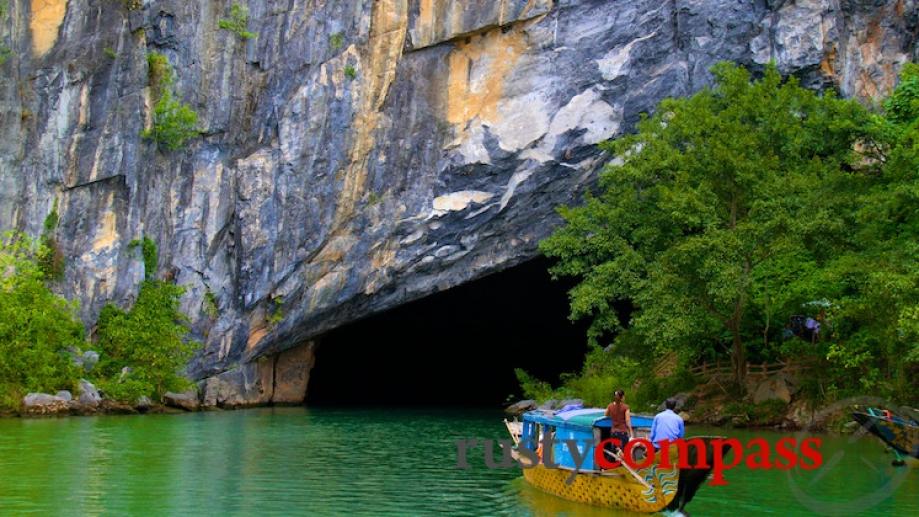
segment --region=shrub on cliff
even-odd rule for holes
[[[59,221],[59,215],[57,209],[57,201],[55,200],[52,210],[45,219],[43,225],[43,232],[40,239],[41,247],[38,253],[37,258],[40,266],[47,280],[60,280],[64,277],[65,261],[63,254],[60,249],[55,234]]]
[[[80,348],[83,344],[83,328],[76,315],[77,306],[54,294],[46,285],[47,278],[38,259],[46,253],[44,247],[21,234],[9,233],[0,238],[0,407],[15,408],[19,406],[22,396],[29,392],[52,392],[74,388],[79,374],[66,352],[68,348]]]
[[[153,52],[148,55],[148,80],[155,103],[153,117],[153,127],[143,132],[144,138],[153,140],[159,145],[168,150],[173,151],[181,149],[191,139],[200,135],[200,131],[197,127],[198,123],[198,115],[190,106],[176,99],[173,90],[175,79],[174,71],[165,55]]]
[[[155,279],[151,267],[155,267],[156,246],[148,239],[142,239],[142,244],[147,272],[134,305],[127,311],[110,304],[103,308],[97,324],[96,337],[101,359],[97,368],[102,377],[98,383],[107,397],[132,403],[142,396],[156,398],[168,391],[184,391],[191,383],[180,374],[198,347],[197,342],[187,340],[187,318],[180,310],[180,298],[185,289],[170,282]]]
[[[233,33],[243,40],[253,39],[258,35],[247,30],[249,15],[248,8],[237,3],[233,3],[230,12],[230,18],[226,19],[221,19],[218,24],[220,29],[227,30]]]

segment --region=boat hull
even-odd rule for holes
[[[650,489],[642,485],[628,472],[622,468],[598,473],[576,473],[570,482],[572,471],[558,468],[547,468],[541,464],[522,471],[527,482],[542,491],[571,501],[609,508],[619,508],[642,513],[653,513],[661,511],[671,503],[676,495],[678,486],[679,470],[675,468],[662,468],[657,464],[636,472],[651,485]]]
[[[854,413],[853,416],[855,420],[885,443],[897,450],[901,454],[910,456],[915,459],[919,458],[919,426],[912,425],[904,421],[897,421],[863,413]]]

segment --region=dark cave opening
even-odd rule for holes
[[[307,405],[422,406],[440,406],[498,407],[511,395],[521,394],[513,369],[522,368],[541,379],[556,382],[560,374],[580,370],[587,349],[586,338],[587,322],[570,322],[567,292],[574,284],[569,281],[552,281],[547,271],[548,260],[536,259],[515,267],[358,321],[330,332],[321,338],[307,392]]]

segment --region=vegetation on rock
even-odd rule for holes
[[[73,389],[78,379],[78,372],[65,350],[71,347],[80,347],[84,341],[83,328],[76,316],[77,307],[51,291],[46,284],[46,274],[38,261],[46,252],[42,245],[19,233],[7,233],[0,240],[0,358],[0,408],[17,408],[27,392]]]
[[[156,244],[152,240],[147,237],[143,237],[145,238],[132,240],[129,244],[129,249],[134,249],[140,246],[144,264],[145,279],[150,280],[154,278],[158,267],[158,250]]]
[[[330,47],[334,50],[338,50],[343,46],[344,42],[344,33],[338,32],[331,35],[329,39]]]
[[[0,408],[17,409],[26,393],[74,390],[81,375],[89,378],[100,387],[107,398],[132,404],[144,395],[156,399],[168,391],[182,391],[191,383],[180,374],[199,344],[187,339],[186,318],[179,309],[179,300],[184,291],[182,287],[155,278],[156,247],[148,238],[137,242],[143,249],[147,272],[136,301],[128,311],[109,304],[102,310],[95,332],[96,342],[94,346],[85,340],[83,326],[77,316],[77,307],[51,291],[46,283],[51,279],[42,259],[49,255],[43,239],[37,243],[22,234],[9,233],[0,242],[0,334]],[[101,357],[99,364],[90,372],[85,372],[74,363],[73,353],[92,346],[97,348]],[[56,226],[56,211],[52,211],[54,222],[47,223],[46,228]]]
[[[157,397],[168,391],[183,391],[189,387],[189,381],[179,374],[191,358],[198,344],[185,339],[187,332],[186,319],[179,309],[179,300],[184,291],[182,287],[162,280],[148,279],[142,283],[138,297],[131,309],[126,311],[110,304],[103,309],[97,327],[97,346],[102,356],[98,368],[104,379],[98,383],[107,397],[132,403],[142,396]]]
[[[154,52],[148,55],[148,71],[149,83],[155,102],[153,120],[153,127],[143,133],[144,138],[153,140],[166,149],[172,151],[181,149],[187,141],[199,135],[197,113],[188,105],[176,99],[173,90],[175,80],[174,72],[165,55]]]
[[[813,396],[825,399],[865,392],[902,401],[916,401],[907,381],[919,368],[919,175],[919,73],[914,65],[905,66],[900,85],[884,104],[884,113],[872,113],[856,102],[804,89],[792,78],[785,81],[771,65],[757,81],[745,69],[724,63],[714,67],[715,85],[688,98],[663,100],[655,114],[640,121],[637,133],[603,145],[619,159],[603,172],[597,192],[588,194],[583,205],[559,210],[566,224],[541,244],[541,251],[557,260],[551,274],[578,278],[579,284],[570,291],[572,319],[590,318],[589,338],[593,347],[580,374],[562,379],[570,394],[606,399],[614,387],[629,387],[648,377],[657,357],[675,350],[683,366],[726,357],[732,361],[736,388],[744,390],[747,363],[790,357],[812,363]],[[789,322],[794,316],[809,317],[822,326],[817,340],[793,338]],[[599,342],[610,339],[613,345],[602,349]]]
[[[141,246],[145,265],[145,277],[134,305],[126,311],[110,303],[103,308],[96,328],[96,342],[102,357],[98,369],[103,377],[99,385],[107,397],[131,403],[143,396],[158,397],[169,391],[183,391],[189,387],[190,382],[179,373],[191,358],[199,344],[185,339],[187,332],[187,317],[179,310],[180,300],[185,288],[155,278],[158,256],[156,245],[147,237],[131,242],[131,246]]]
[[[230,18],[226,19],[221,19],[218,23],[219,28],[232,32],[242,39],[245,40],[256,38],[256,34],[247,30],[249,17],[248,8],[237,3],[231,5]]]
[[[354,80],[357,76],[357,72],[354,66],[350,65],[346,65],[348,66],[345,66],[344,73],[346,77],[350,80]]]
[[[59,221],[59,217],[57,209],[57,200],[55,200],[51,211],[46,217],[43,224],[43,232],[40,240],[42,245],[38,252],[37,259],[42,270],[48,280],[59,280],[63,277],[65,264],[63,255],[59,248],[55,234]]]

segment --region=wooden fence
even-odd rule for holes
[[[747,363],[747,376],[756,376],[767,377],[781,372],[788,373],[802,371],[810,368],[812,365],[799,361],[781,361],[773,363],[753,364]],[[729,362],[719,361],[714,363],[707,363],[688,369],[691,373],[704,379],[720,378],[733,376],[733,365]]]

